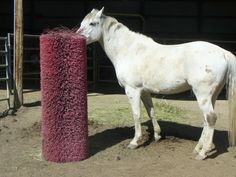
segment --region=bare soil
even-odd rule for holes
[[[41,158],[41,128],[40,124],[41,116],[41,111],[40,92],[32,92],[28,91],[24,93],[25,105],[13,115],[0,118],[0,177],[106,177],[193,177],[236,177],[236,148],[229,148],[227,140],[227,100],[218,100],[216,107],[218,118],[214,140],[216,148],[206,160],[202,161],[195,160],[192,151],[201,133],[202,117],[201,113],[198,108],[196,101],[192,100],[163,100],[168,105],[173,105],[168,107],[170,114],[160,113],[159,123],[162,129],[162,139],[156,143],[153,142],[152,129],[150,123],[147,118],[144,118],[142,127],[144,136],[139,148],[135,150],[130,150],[126,148],[134,133],[133,125],[129,105],[127,99],[124,95],[100,95],[94,94],[88,96],[89,128],[90,157],[84,161],[69,163],[59,163],[48,162]],[[158,100],[154,99],[155,104],[161,105],[163,104],[157,104]],[[5,106],[1,106],[3,111]],[[147,117],[144,113],[143,117]]]

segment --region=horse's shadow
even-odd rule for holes
[[[134,133],[134,128],[132,127],[120,127],[118,128],[108,129],[96,134],[89,137],[90,151],[90,156],[92,156],[100,152],[121,142],[127,139],[131,139],[133,137]],[[164,121],[159,121],[160,126],[162,130],[162,138],[165,138],[167,136],[173,136],[182,139],[196,141],[197,144],[197,142],[200,137],[202,131],[202,127],[194,127],[194,126],[177,123]],[[228,151],[227,149],[229,145],[228,142],[228,135],[227,131],[225,131],[215,130],[214,137],[214,142],[216,150],[217,151],[208,157],[209,158],[214,158],[221,154],[222,154]],[[150,120],[142,124],[149,127],[147,131],[150,136],[149,136],[148,140],[141,145],[143,147],[148,146],[153,140],[153,132]]]

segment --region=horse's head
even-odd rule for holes
[[[104,17],[102,13],[103,13],[104,8],[100,9],[102,10],[93,9],[90,13],[87,14],[81,23],[80,28],[76,32],[86,37],[86,40],[87,44],[98,41],[101,37],[102,33],[102,25],[103,19]]]

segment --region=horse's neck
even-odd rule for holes
[[[128,29],[127,27],[120,23],[115,19],[108,16],[104,23],[103,28],[103,32],[102,37],[99,42],[100,42],[101,45],[109,58],[115,67],[118,57],[119,53],[124,50],[125,47],[128,47],[124,44],[129,43],[129,42],[125,36],[128,36],[133,33],[133,32]]]

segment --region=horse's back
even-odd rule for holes
[[[116,66],[116,73],[119,81],[123,86],[130,85],[133,87],[144,87],[142,88],[153,92],[166,94],[179,93],[190,89],[191,87],[200,83],[220,83],[223,79],[227,70],[227,62],[224,56],[225,50],[211,43],[199,41],[175,45],[161,45],[149,39],[141,41],[137,40],[132,47],[132,52],[125,53],[119,61]]]

